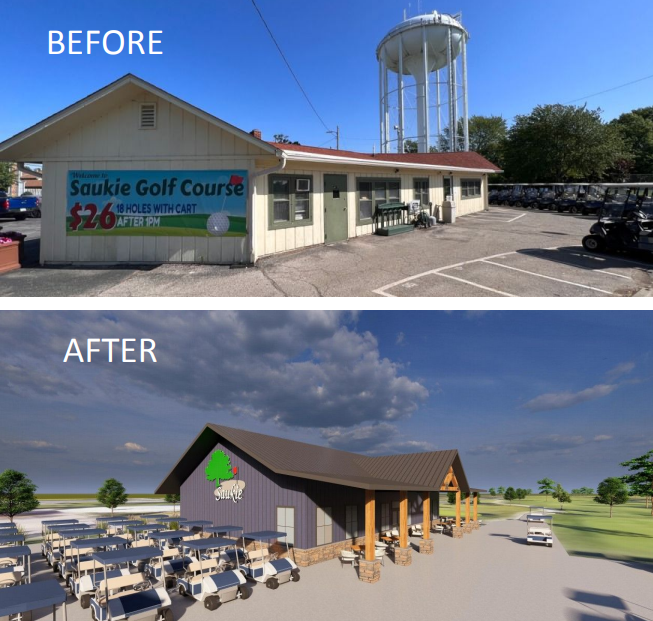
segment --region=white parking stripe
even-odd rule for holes
[[[509,222],[513,222],[517,220],[526,216],[527,214],[524,213],[508,221]]]
[[[546,279],[582,288],[599,292],[612,296],[613,293],[593,287],[573,282],[560,279],[542,274],[540,274],[526,270],[521,269],[511,266],[498,263],[493,261],[481,260],[480,262],[500,267],[522,273],[531,275],[537,277]]]
[[[500,295],[504,297],[519,297],[514,295],[481,285],[477,283],[446,274],[442,272],[438,272],[433,275],[447,278],[488,291]]]

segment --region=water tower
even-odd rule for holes
[[[435,12],[406,19],[387,34],[378,46],[376,53],[379,64],[380,118],[381,151],[387,153],[392,151],[403,152],[404,141],[411,140],[417,142],[419,152],[427,153],[431,147],[452,151],[469,149],[468,121],[467,68],[466,48],[469,35],[461,23],[461,17]],[[462,108],[462,130],[458,127],[461,116],[458,108]]]

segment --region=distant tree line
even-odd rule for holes
[[[503,174],[494,176],[493,181],[533,183],[543,182],[604,181],[617,182],[625,180],[632,175],[653,175],[653,106],[634,110],[607,123],[603,121],[601,108],[593,110],[581,105],[537,105],[529,114],[517,115],[511,127],[502,116],[472,116],[469,120],[470,149],[479,153],[504,170]],[[448,130],[445,129],[439,145],[431,151],[448,151]],[[417,144],[412,141],[405,141],[405,152],[417,151]],[[457,133],[462,136],[462,120]]]

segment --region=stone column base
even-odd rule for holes
[[[434,550],[433,539],[421,539],[419,545],[419,550],[420,554],[433,554]]]
[[[473,530],[473,526],[470,521],[470,523],[467,523],[463,524],[463,532],[466,534],[471,534]]]
[[[452,537],[455,539],[462,539],[463,537],[463,527],[457,527],[453,526],[451,530]]]
[[[480,525],[479,521],[473,521],[472,524],[474,530],[478,530],[480,529]]]
[[[395,547],[394,552],[394,561],[396,565],[404,566],[408,566],[412,564],[412,548],[410,547],[405,548]]]
[[[381,560],[368,561],[360,558],[359,563],[359,580],[369,583],[374,583],[380,581],[381,567]]]

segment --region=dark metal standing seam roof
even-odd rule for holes
[[[453,466],[461,490],[468,493],[470,489],[457,450],[438,451],[398,455],[372,457],[213,424],[207,424],[156,490],[157,493],[178,493],[181,485],[200,464],[221,438],[234,445],[274,472],[280,474],[370,490],[439,491],[449,469]]]

